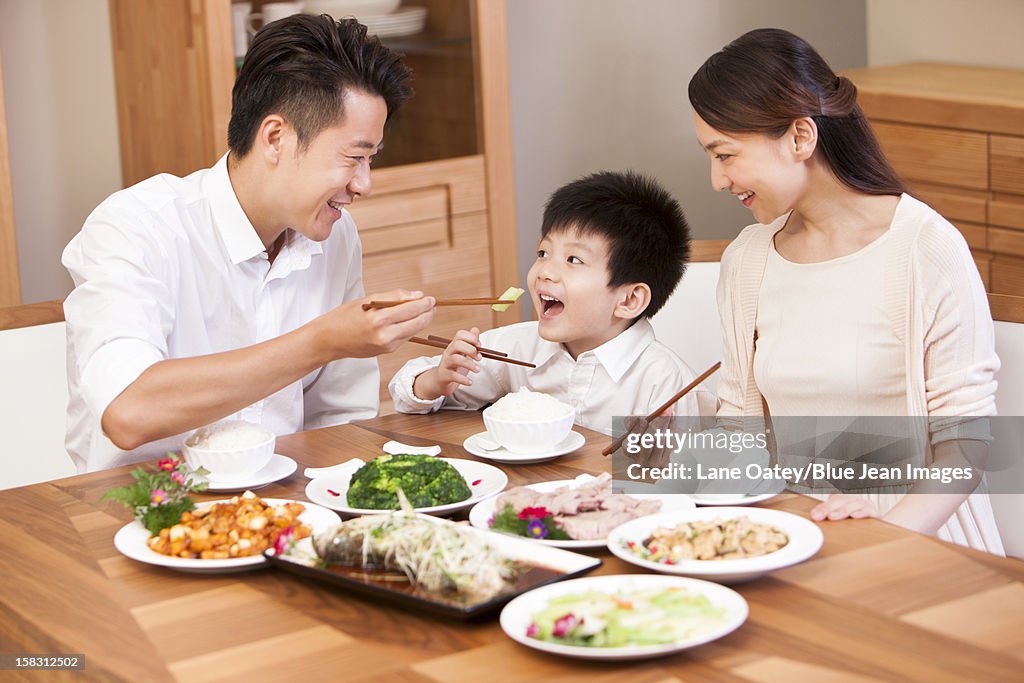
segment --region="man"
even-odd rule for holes
[[[77,286],[64,303],[68,329],[69,422],[66,446],[82,472],[151,458],[180,447],[186,432],[230,415],[260,424],[279,434],[375,416],[378,409],[379,376],[375,356],[390,351],[431,322],[434,300],[417,292],[395,291],[370,298],[411,300],[388,309],[362,311],[361,249],[356,229],[344,206],[370,192],[370,162],[381,146],[385,121],[409,95],[407,67],[355,21],[299,15],[272,23],[255,37],[234,87],[228,154],[213,167],[182,178],[161,174],[112,195],[93,212],[62,258]]]

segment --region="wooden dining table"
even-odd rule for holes
[[[673,682],[680,681],[1010,681],[1024,678],[1024,562],[973,551],[872,519],[822,523],[824,546],[810,560],[733,587],[749,602],[749,618],[739,629],[715,642],[663,658],[631,662],[595,662],[563,658],[526,648],[504,635],[495,616],[468,623],[449,621],[373,600],[271,568],[228,574],[190,574],[134,561],[118,553],[112,540],[116,531],[132,519],[129,511],[100,497],[110,488],[131,483],[129,466],[0,492],[0,654],[81,655],[85,666],[72,670],[0,670],[0,680],[149,681],[441,682],[492,683],[503,681]],[[277,451],[298,461],[298,472],[258,491],[264,497],[304,499],[303,466],[324,467],[357,457],[371,460],[389,439],[415,445],[440,444],[446,457],[467,458],[462,441],[484,428],[479,413],[445,412],[428,416],[395,415],[278,438]],[[546,463],[503,467],[512,486],[609,470],[610,461],[599,454],[609,437],[578,428],[587,438],[581,450]],[[784,494],[758,505],[807,517],[815,501],[795,494]],[[595,574],[645,573],[603,550],[593,552],[604,562]],[[202,494],[199,499],[223,498],[225,494]]]

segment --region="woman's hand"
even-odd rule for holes
[[[850,518],[859,519],[879,516],[877,509],[871,501],[859,495],[836,493],[830,495],[828,499],[811,509],[811,518],[815,521],[829,520],[834,521]]]

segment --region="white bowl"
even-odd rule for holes
[[[382,15],[390,13],[397,9],[401,3],[401,0],[305,0],[302,11],[307,14],[327,14],[336,19],[348,16],[354,16],[358,18],[361,16]]]
[[[508,420],[494,417],[491,406],[483,411],[483,417],[489,438],[513,453],[534,454],[547,452],[566,438],[573,427],[575,415],[573,406],[565,405],[566,409],[563,413],[542,419],[526,420]]]
[[[185,461],[192,469],[205,468],[208,472],[206,477],[210,482],[221,483],[241,480],[252,475],[266,466],[273,456],[276,438],[274,434],[261,426],[239,420],[228,420],[199,429],[187,438],[182,450]],[[265,434],[262,441],[249,443],[248,445],[228,448],[210,448],[193,445],[207,430],[214,429],[218,430],[230,428],[235,424],[256,427]]]

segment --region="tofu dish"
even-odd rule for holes
[[[747,516],[734,518],[682,523],[672,528],[659,528],[640,544],[626,543],[630,550],[644,559],[670,564],[693,560],[726,560],[756,557],[775,552],[788,544],[788,537],[784,533],[769,525],[752,522]]]

